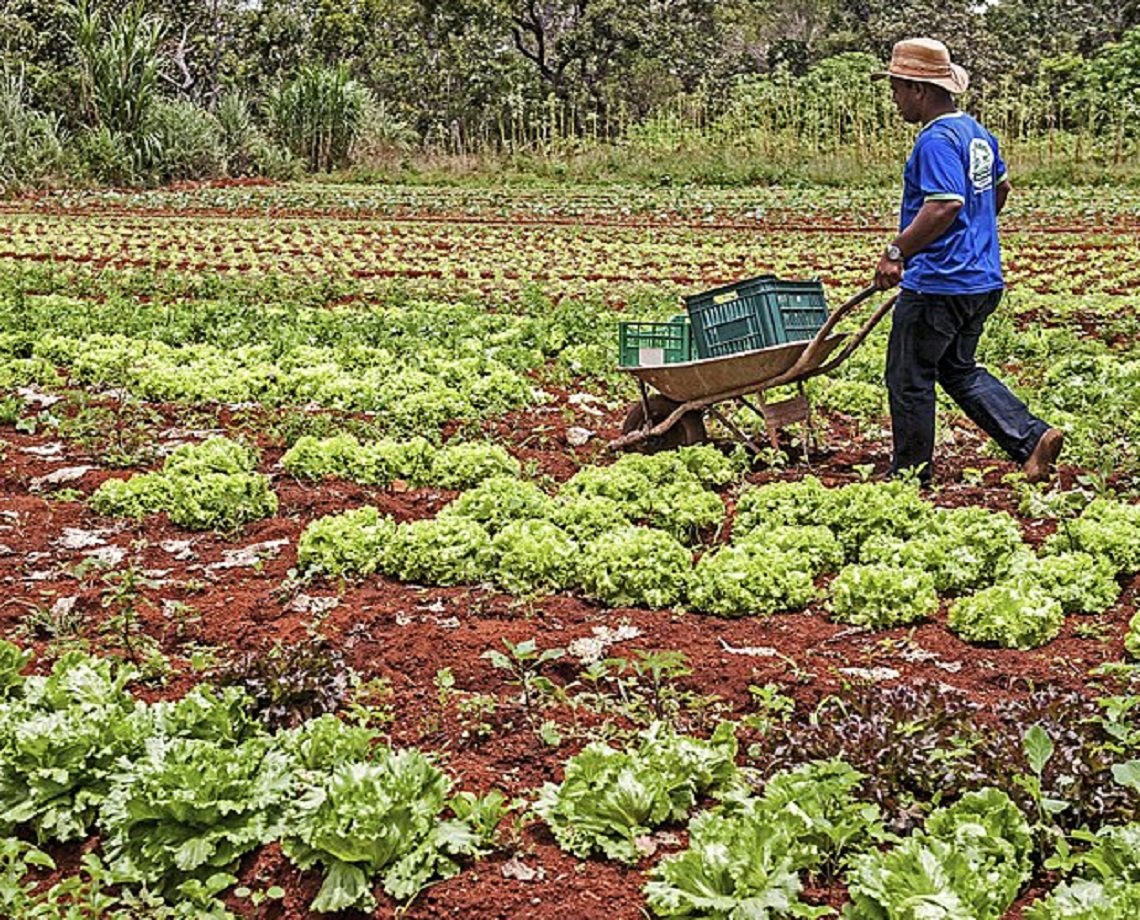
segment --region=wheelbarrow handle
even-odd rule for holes
[[[836,325],[860,305],[880,290],[873,285],[864,289],[832,312],[790,369],[779,377],[775,385],[804,376],[805,369],[816,367],[816,358],[826,340]],[[871,329],[893,305],[895,297],[891,297],[887,304],[880,308],[866,325],[855,336],[849,348],[845,348],[841,360],[847,356],[863,339]],[[829,368],[840,362],[836,360],[827,364]],[[821,371],[815,371],[806,375],[813,376]]]

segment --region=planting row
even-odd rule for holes
[[[651,189],[633,186],[565,187],[487,187],[326,185],[307,183],[225,187],[204,185],[188,189],[110,190],[59,190],[1,205],[8,213],[216,213],[220,215],[326,216],[335,217],[419,216],[520,221],[573,221],[579,223],[647,222],[673,224],[730,221],[759,226],[780,224],[893,228],[897,218],[897,193],[895,189],[751,188],[747,190],[686,187]],[[1099,188],[1095,201],[1083,189],[1060,187],[1026,189],[1013,196],[1002,218],[1017,226],[1048,230],[1056,226],[1100,229],[1140,222],[1140,201],[1135,191],[1124,186]]]
[[[133,669],[75,651],[60,658],[45,676],[22,676],[31,655],[0,641],[0,825],[9,837],[0,852],[0,905],[8,916],[86,915],[231,917],[219,897],[236,883],[239,859],[273,840],[297,867],[320,869],[324,881],[309,907],[316,912],[375,907],[374,882],[399,901],[508,842],[497,834],[505,816],[529,802],[560,847],[577,856],[641,864],[658,849],[655,831],[689,821],[687,845],[650,867],[644,891],[649,909],[660,917],[823,917],[835,912],[802,899],[804,881],[846,884],[849,920],[915,916],[914,904],[937,903],[945,917],[1000,920],[1038,868],[1060,870],[1067,878],[1025,913],[1032,920],[1129,920],[1140,903],[1140,825],[1134,824],[1140,763],[1126,758],[1136,743],[1136,696],[1105,699],[1102,706],[1039,696],[995,713],[998,722],[984,727],[979,712],[937,689],[861,690],[803,722],[767,694],[768,721],[744,720],[762,732],[746,759],[762,763],[802,735],[801,757],[809,757],[829,732],[843,739],[828,756],[765,773],[758,793],[755,772],[740,769],[735,724],[721,723],[707,740],[686,736],[657,721],[618,747],[594,740],[564,764],[562,778],[509,805],[501,793],[453,793],[449,777],[425,755],[384,745],[371,729],[327,714],[290,729],[269,730],[253,716],[252,699],[238,687],[199,686],[177,702],[143,703],[129,691]],[[83,856],[81,873],[40,891],[29,874],[54,864],[48,855],[11,834],[32,833],[41,844],[84,840],[97,831],[100,843]],[[937,797],[915,799],[915,793],[938,781]],[[260,896],[285,897],[275,885]]]
[[[787,277],[822,276],[831,285],[863,286],[876,250],[875,236],[802,230],[743,232],[737,229],[550,226],[322,221],[204,220],[69,218],[12,218],[0,256],[16,261],[90,262],[115,268],[299,274],[436,279],[450,294],[474,289],[483,281],[495,281],[502,296],[531,282],[572,291],[583,282],[614,282],[664,286],[674,295],[688,287],[708,287],[756,274],[773,273]],[[1140,253],[1111,235],[1023,233],[1011,228],[1003,236],[1007,284],[1048,293],[1128,293],[1140,287]]]
[[[1064,493],[1052,499],[1059,526],[1037,555],[1023,542],[1018,522],[1007,514],[976,508],[938,510],[907,483],[857,484],[829,490],[813,478],[743,490],[736,502],[730,544],[716,539],[726,523],[724,503],[710,485],[724,485],[734,477],[730,462],[711,448],[685,448],[673,455],[623,457],[608,467],[584,467],[551,497],[532,484],[508,477],[493,477],[459,496],[434,519],[399,525],[369,507],[326,517],[308,525],[298,544],[298,562],[304,571],[336,576],[381,573],[412,582],[444,585],[492,581],[516,594],[576,588],[609,606],[684,606],[729,617],[800,609],[817,599],[816,577],[838,572],[828,590],[831,616],[854,625],[883,628],[921,621],[937,611],[941,596],[961,596],[950,608],[949,627],[967,640],[1023,648],[1044,644],[1058,634],[1065,612],[1100,613],[1112,606],[1121,592],[1116,577],[1140,571],[1140,506]],[[694,567],[689,545],[709,543]]]

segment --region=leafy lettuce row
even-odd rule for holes
[[[30,656],[0,641],[0,828],[7,835],[26,828],[41,842],[77,840],[98,832],[108,881],[138,895],[185,907],[191,916],[221,916],[217,895],[233,884],[241,856],[275,839],[299,867],[322,866],[326,878],[312,906],[317,911],[375,907],[371,884],[378,875],[386,891],[399,900],[410,898],[431,880],[459,872],[459,858],[481,854],[506,809],[498,792],[479,800],[469,794],[451,795],[451,781],[419,751],[393,750],[376,743],[371,731],[325,716],[288,731],[269,734],[248,715],[249,701],[242,690],[197,687],[178,702],[143,703],[126,690],[135,670],[74,651],[59,659],[47,676],[19,676]],[[0,862],[29,866],[42,860],[35,853],[0,850]],[[0,896],[25,898],[23,887]]]
[[[519,594],[575,588],[609,605],[659,608],[685,604],[699,611],[731,617],[801,609],[816,599],[815,577],[838,571],[830,589],[830,608],[835,619],[877,629],[921,621],[937,611],[941,597],[961,597],[951,606],[950,627],[966,640],[1028,649],[1050,641],[1060,630],[1064,613],[1099,613],[1109,608],[1121,594],[1116,574],[1134,564],[1133,545],[1140,545],[1140,507],[1098,499],[1047,543],[1041,556],[1023,542],[1018,522],[1009,514],[974,508],[944,510],[928,503],[911,483],[860,483],[828,490],[815,477],[745,489],[737,500],[731,543],[713,543],[694,566],[688,547],[725,526],[723,500],[712,490],[733,480],[733,464],[712,448],[696,447],[650,457],[629,454],[607,467],[584,467],[553,496],[513,477],[492,476],[458,497],[434,519],[400,526],[369,508],[323,518],[308,525],[298,545],[298,560],[304,571],[340,576],[381,573],[404,580],[443,584],[491,582]]]
[[[91,507],[100,514],[138,518],[165,511],[173,523],[195,530],[234,530],[246,523],[274,515],[279,504],[266,476],[255,472],[258,457],[256,451],[228,439],[216,437],[197,445],[182,445],[167,458],[160,472],[136,475],[126,480],[108,479],[90,497]]]
[[[193,404],[207,402],[257,402],[267,405],[313,405],[344,410],[377,412],[396,431],[411,433],[437,429],[449,420],[491,417],[532,404],[537,396],[525,375],[485,354],[455,355],[444,349],[427,346],[420,352],[398,355],[385,349],[361,346],[355,352],[297,344],[282,353],[267,345],[242,345],[230,348],[202,343],[172,345],[118,334],[71,337],[48,334],[34,342],[34,357],[66,368],[71,381],[83,384],[124,387],[141,398]]]
[[[518,476],[521,472],[520,464],[501,445],[489,443],[459,443],[436,447],[424,438],[418,437],[405,441],[386,439],[363,443],[353,436],[347,434],[324,439],[304,435],[282,456],[281,465],[290,474],[305,479],[340,478],[364,484],[387,486],[398,478],[414,486],[432,486],[448,489],[469,489],[494,476]]]

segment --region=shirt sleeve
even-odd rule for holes
[[[952,201],[965,202],[967,175],[957,145],[936,133],[931,133],[920,146],[918,152],[918,180],[924,201]]]

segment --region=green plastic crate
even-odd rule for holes
[[[685,362],[693,359],[691,323],[688,315],[682,314],[664,322],[620,322],[619,327],[619,364],[623,367],[646,367]]]
[[[811,338],[827,319],[828,313],[821,282],[815,281],[782,281],[770,274],[738,282],[684,298],[692,324],[692,338],[697,355],[701,358],[717,357]]]

